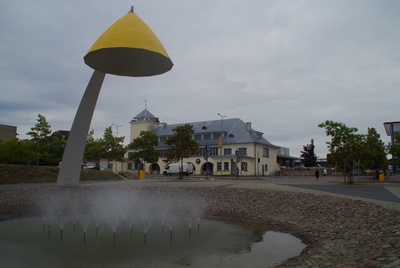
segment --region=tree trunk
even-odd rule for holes
[[[181,163],[179,175],[179,179],[183,179],[183,158],[181,158]]]

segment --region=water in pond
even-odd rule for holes
[[[181,218],[158,220],[139,219],[133,220],[128,218],[113,225],[111,219],[107,224],[103,221],[97,221],[90,216],[65,219],[33,218],[0,222],[0,258],[2,267],[230,267],[272,267],[289,258],[299,255],[305,246],[299,239],[289,234],[275,232],[258,227],[204,219],[199,222],[192,218]]]

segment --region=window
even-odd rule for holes
[[[232,153],[232,149],[230,148],[224,148],[224,155],[231,155]]]
[[[242,171],[248,171],[248,167],[247,162],[242,162],[241,165]]]
[[[221,171],[221,162],[217,162],[217,171]]]
[[[201,140],[201,134],[195,134],[194,136],[194,140]]]
[[[225,172],[227,170],[229,170],[229,162],[224,162],[224,168]]]
[[[206,140],[210,140],[211,138],[211,134],[203,134],[203,139]]]
[[[164,136],[165,137],[160,137],[160,139],[159,137],[160,143],[166,143],[166,137]]]
[[[128,170],[132,170],[132,163],[127,162],[129,163],[128,164],[127,168]]]
[[[210,151],[209,154],[212,155],[218,155],[218,147],[210,147]]]
[[[247,155],[247,148],[239,148],[239,154],[240,156],[244,156]]]
[[[214,133],[212,137],[213,140],[218,140],[221,135],[219,134],[221,133]]]
[[[165,157],[166,155],[167,150],[157,150],[159,156],[161,157]]]
[[[228,137],[230,138],[234,138],[235,136],[235,135],[231,133],[231,135],[230,133]]]
[[[128,152],[128,159],[132,159],[133,156],[133,152]]]
[[[205,156],[205,149],[203,146],[202,148],[198,148],[196,155],[197,156]]]
[[[263,156],[265,157],[269,157],[269,148],[264,147],[263,150]]]
[[[205,156],[206,154],[206,148],[204,147],[199,147],[197,151],[194,155],[197,156]],[[209,150],[208,156],[214,155],[218,155],[218,148],[216,147],[210,147],[210,152]]]
[[[265,164],[265,171],[268,171],[268,166],[269,165]]]
[[[197,156],[204,156],[205,154],[205,148],[204,147],[202,148],[198,148],[196,155]]]

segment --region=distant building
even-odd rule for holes
[[[192,138],[199,143],[199,148],[197,154],[183,160],[193,164],[194,170],[194,174],[211,175],[236,175],[238,167],[240,176],[258,176],[271,175],[280,170],[282,164],[286,165],[295,159],[289,155],[289,149],[274,145],[264,138],[263,133],[253,129],[250,122],[244,122],[239,118],[204,121],[175,124],[160,123],[158,118],[145,109],[131,120],[130,142],[138,137],[141,130],[150,131],[156,134],[159,142],[156,148],[160,156],[157,163],[145,164],[145,173],[162,174],[167,163],[166,152],[168,147],[166,143],[167,138],[173,135],[172,129],[185,124],[189,124],[193,126],[194,133]],[[114,171],[129,170],[133,170],[137,169],[137,165],[128,158],[133,152],[129,150],[125,157],[126,165],[115,166]],[[208,165],[205,158],[207,149],[209,154],[208,161]],[[222,135],[222,147],[219,147],[219,140]]]
[[[17,137],[17,128],[16,126],[4,125],[0,124],[0,140],[4,142],[6,142],[12,139]]]
[[[281,166],[290,167],[294,167],[294,163],[300,158],[296,157],[290,156],[290,151],[288,148],[280,147],[279,146],[277,153],[277,163]]]
[[[384,125],[387,135],[391,137],[391,144],[394,145],[395,143],[395,135],[400,132],[400,121],[395,121],[393,122],[384,122]],[[397,166],[395,165],[391,168],[393,168],[393,173],[397,173]]]

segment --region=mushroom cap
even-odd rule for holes
[[[169,71],[173,66],[172,62],[163,46],[151,29],[134,13],[132,8],[130,12],[118,20],[105,31],[92,46],[84,58],[85,63],[96,70],[106,73],[123,76],[131,76],[136,77],[157,75]]]

